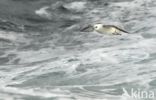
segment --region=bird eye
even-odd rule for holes
[[[98,28],[96,25],[95,28]]]

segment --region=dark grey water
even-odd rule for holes
[[[0,100],[155,100],[156,96],[156,39],[156,1],[154,0],[81,0],[77,1],[71,0],[13,0],[1,0],[0,3]],[[117,25],[124,28],[132,34],[117,36],[112,36],[102,35],[95,32],[81,32],[80,30],[89,24],[100,23]],[[137,98],[132,97],[132,90],[137,91]],[[146,92],[147,96],[142,98],[140,92]],[[155,95],[152,99],[149,96],[152,91]]]

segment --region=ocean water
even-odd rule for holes
[[[156,0],[0,0],[0,100],[154,100],[156,99],[156,18]],[[96,23],[113,24],[121,27],[131,33],[129,34],[124,34],[120,36],[112,36],[104,35],[94,32],[85,32],[79,31],[84,27],[90,24],[94,24]],[[153,97],[149,97],[151,92],[155,94]],[[133,89],[136,96],[133,97]],[[143,95],[141,95],[142,92],[147,92]]]

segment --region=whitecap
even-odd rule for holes
[[[63,5],[65,8],[71,11],[82,12],[83,12],[83,11],[86,7],[86,2],[75,1],[75,2],[68,3]]]
[[[36,14],[42,17],[50,19],[51,17],[50,11],[49,13],[47,10],[49,7],[47,6],[45,6],[35,11]]]

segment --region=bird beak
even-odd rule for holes
[[[93,26],[91,25],[89,25],[81,29],[82,32],[90,32],[94,30]]]

